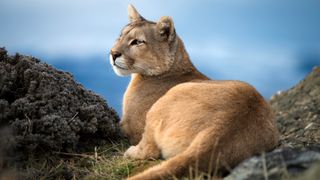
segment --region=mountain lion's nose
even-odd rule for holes
[[[121,56],[121,53],[116,51],[111,51],[110,53],[113,59],[113,61],[117,60],[115,59]]]

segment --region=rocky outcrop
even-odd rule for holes
[[[320,77],[320,67],[315,67],[311,73],[303,80],[297,85],[289,90],[284,92],[280,92],[276,95],[271,98],[271,104],[276,113],[276,118],[277,122],[281,135],[281,147],[304,147],[316,144],[320,144]]]
[[[225,178],[227,180],[271,179],[290,179],[294,178],[299,179],[315,179],[319,178],[318,173],[315,171],[320,168],[319,164],[320,162],[320,68],[316,66],[309,75],[297,85],[287,91],[281,92],[271,98],[270,102],[276,114],[276,120],[281,134],[279,148],[271,152],[250,158],[239,164],[236,168],[232,170],[230,175]]]
[[[1,133],[7,132],[7,136],[2,136],[0,144],[7,149],[13,148],[12,153],[22,152],[55,151],[77,151],[86,148],[91,148],[110,139],[118,138],[119,132],[118,124],[119,118],[115,111],[107,105],[103,99],[76,82],[71,74],[66,72],[60,71],[47,64],[43,63],[39,60],[32,57],[24,56],[17,54],[14,56],[8,56],[6,50],[1,47],[0,52],[0,128]]]

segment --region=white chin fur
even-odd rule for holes
[[[119,76],[127,76],[131,74],[129,71],[124,70],[120,69],[115,66],[112,66],[115,73]]]

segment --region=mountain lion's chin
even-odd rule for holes
[[[129,70],[125,70],[113,65],[114,66],[112,66],[115,73],[119,76],[121,76],[121,77],[130,75],[131,73]]]

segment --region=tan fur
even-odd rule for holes
[[[168,17],[163,17],[156,23],[145,20],[130,4],[129,9],[129,16],[131,23],[125,27],[111,51],[110,61],[116,73],[120,75],[126,75],[131,74],[132,78],[124,97],[123,112],[123,117],[121,122],[122,130],[133,145],[125,152],[125,156],[136,159],[163,158],[168,160],[129,179],[166,179],[176,176],[180,176],[187,172],[190,167],[206,172],[211,172],[234,166],[241,161],[254,154],[269,150],[276,146],[278,142],[278,131],[275,124],[273,114],[268,104],[254,88],[246,83],[238,81],[222,81],[210,80],[196,69],[192,64],[181,40],[175,32],[172,19]],[[129,44],[135,39],[139,39],[138,44]]]

